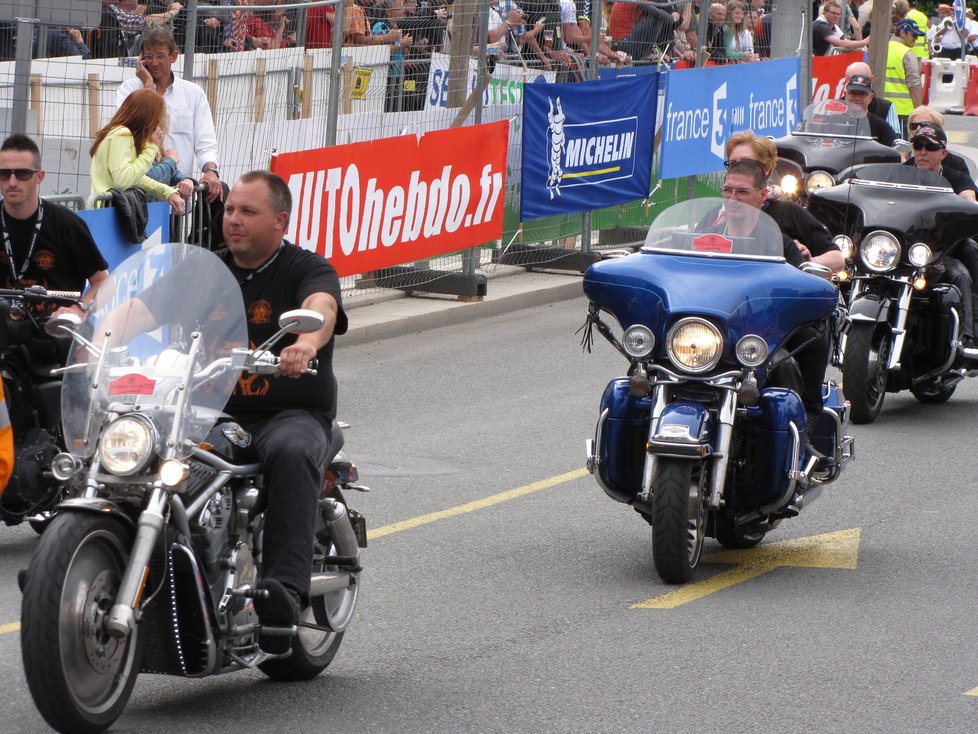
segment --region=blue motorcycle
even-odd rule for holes
[[[809,436],[793,355],[806,345],[786,348],[789,339],[814,324],[835,334],[846,322],[827,268],[807,262],[802,270],[787,264],[780,229],[764,212],[731,200],[697,199],[668,208],[654,221],[641,252],[593,264],[584,275],[583,288],[590,302],[583,343],[589,349],[595,329],[629,360],[628,375],[611,380],[604,392],[594,438],[587,443],[587,466],[609,497],[634,507],[653,528],[653,557],[657,574],[668,583],[684,583],[694,575],[707,535],[728,548],[753,548],[785,518],[792,517],[820,493],[822,485],[835,481],[853,454],[853,438],[846,435],[849,408],[839,386],[829,379],[823,386],[823,410]]]

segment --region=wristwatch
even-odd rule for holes
[[[202,171],[204,173],[212,172],[219,177],[220,177],[219,171],[217,167],[215,166],[210,167],[212,168],[203,168]]]

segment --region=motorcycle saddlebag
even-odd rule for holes
[[[635,398],[629,393],[627,377],[612,379],[601,398],[599,422],[596,433],[598,440],[595,451],[599,460],[596,470],[599,483],[608,495],[619,502],[631,503],[640,490],[645,458],[645,446],[648,436],[651,411],[651,398]]]
[[[789,480],[788,473],[791,468],[793,441],[788,422],[793,422],[798,429],[803,447],[806,440],[806,413],[800,397],[792,390],[781,388],[764,388],[757,404],[748,408],[746,419],[737,422],[734,452],[741,461],[736,462],[737,468],[733,481],[733,491],[727,494],[728,507],[733,510],[751,510],[773,502],[786,491]]]

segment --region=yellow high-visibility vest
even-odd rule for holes
[[[930,59],[929,49],[926,35],[917,38],[912,50],[917,57],[921,59]],[[928,17],[918,9],[914,8],[909,11],[906,17],[915,21],[920,29],[926,32],[928,29]]]
[[[909,48],[899,40],[890,40],[888,45],[886,74],[884,82],[883,97],[892,103],[898,116],[905,117],[910,115],[914,108],[910,93],[906,83],[906,74],[903,64],[903,59]]]

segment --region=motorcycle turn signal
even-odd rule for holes
[[[639,370],[629,377],[629,392],[633,398],[643,398],[649,395],[651,391],[652,383],[648,375],[643,371]]]

